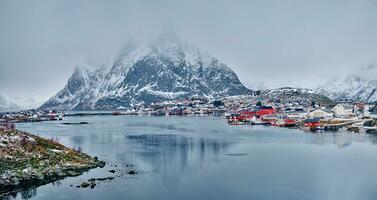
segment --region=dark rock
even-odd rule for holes
[[[69,170],[71,171],[68,171],[66,172],[68,176],[78,176],[83,174],[81,172],[73,171]]]
[[[65,122],[60,124],[67,125],[77,125],[86,124],[90,124],[87,122],[72,122],[74,123],[69,122]]]
[[[131,170],[127,173],[131,175],[137,174],[137,172],[133,170]]]
[[[115,170],[109,170],[110,173],[115,173]]]
[[[107,177],[108,180],[113,180],[115,178],[113,177]]]
[[[87,182],[82,182],[81,185],[81,187],[85,188],[90,186],[91,184]]]
[[[90,182],[90,187],[93,189],[96,185],[97,184],[93,181]]]
[[[10,181],[11,185],[18,185],[19,183],[19,179],[15,177],[13,177]]]
[[[106,162],[104,161],[99,161],[98,165],[101,169],[102,168],[106,165]]]
[[[67,174],[63,172],[59,172],[57,175],[60,177],[66,177],[67,175]]]

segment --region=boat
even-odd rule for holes
[[[112,112],[112,115],[121,115],[123,114],[119,111],[116,111]]]
[[[272,125],[270,122],[258,121],[251,123],[254,125],[261,125],[268,126]]]
[[[228,122],[228,124],[233,125],[239,125],[252,124],[252,121],[251,121],[247,119],[243,116],[241,114],[235,113],[233,113],[226,117],[226,118]]]
[[[247,122],[244,122],[235,120],[233,121],[228,121],[228,124],[231,125],[246,125],[251,123]]]
[[[63,115],[65,114],[61,113],[58,113],[58,120],[63,120]]]
[[[127,115],[138,115],[138,111],[133,109],[134,110],[128,110],[124,112],[126,116]]]
[[[319,126],[315,127],[315,130],[320,131],[324,131],[325,129],[326,128],[322,126]]]

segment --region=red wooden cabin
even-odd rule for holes
[[[313,118],[309,119],[305,119],[304,122],[304,126],[307,127],[317,127],[321,125],[320,123],[320,119],[318,118]]]
[[[244,116],[246,117],[244,118],[251,118],[255,116],[255,117],[259,117],[265,115],[271,115],[276,113],[275,109],[271,106],[261,106],[259,109],[243,111],[240,114]]]

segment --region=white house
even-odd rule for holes
[[[353,109],[354,109],[352,105],[346,104],[338,104],[332,109],[336,117],[345,117],[349,116],[353,114]]]
[[[319,109],[313,111],[308,114],[309,118],[319,118],[325,120],[329,120],[334,118],[332,117],[334,117],[332,112],[330,111]]]
[[[363,117],[370,117],[370,107],[367,103],[364,107],[363,111],[362,115],[363,113]]]
[[[307,117],[308,113],[305,111],[303,110],[305,109],[298,108],[296,109],[294,109],[296,110],[287,114],[287,117],[296,121],[299,121],[300,122]]]

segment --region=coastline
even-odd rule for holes
[[[79,148],[77,150],[66,147],[58,142],[58,138],[45,139],[38,136],[11,128],[12,129],[0,127],[0,197],[8,195],[12,193],[46,184],[69,177],[81,175],[84,172],[97,167],[104,167],[106,163],[104,161],[100,161],[97,157],[92,157],[84,153],[83,154]]]

